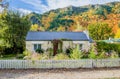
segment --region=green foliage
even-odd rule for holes
[[[23,52],[24,57],[25,56],[30,56],[32,53],[30,51],[26,50]]]
[[[112,7],[104,5],[100,5],[102,6],[98,6],[98,8],[96,8],[94,14],[99,15],[106,17],[106,14],[111,13],[112,9]]]
[[[115,5],[112,10],[113,12],[114,13],[119,14],[120,12],[120,4],[119,3]]]
[[[95,43],[98,45],[96,46],[99,53],[100,52],[104,51],[110,53],[114,51],[118,53],[116,54],[118,54],[120,58],[120,44],[114,43],[107,43],[99,41]]]
[[[98,40],[102,40],[110,38],[108,37],[113,37],[112,27],[111,29],[108,25],[109,24],[103,23],[93,23],[95,24],[90,24],[88,27],[89,32],[91,37],[93,38],[91,39]]]
[[[0,57],[0,60],[5,60],[12,59],[16,59],[16,55],[10,54],[8,55],[2,55],[4,56]]]
[[[97,58],[100,59],[104,59],[109,57],[105,54],[108,54],[104,51],[100,52],[99,53],[99,54]]]
[[[5,41],[7,41],[11,47],[12,51],[11,53],[17,54],[17,52],[21,52],[21,54],[23,49],[24,51],[25,47],[25,39],[26,35],[29,30],[30,26],[30,22],[26,16],[22,15],[18,12],[14,12],[11,11],[7,12],[7,14],[1,19],[6,22],[3,23],[6,24],[7,27],[8,25],[8,28],[5,32],[6,36],[7,35],[5,39]]]
[[[52,59],[57,60],[62,60],[69,59],[69,58],[66,54],[62,53],[58,54]]]
[[[117,52],[113,51],[112,52],[110,58],[119,58],[119,56]]]
[[[16,58],[19,59],[23,59],[24,57],[24,55],[22,54],[18,54]]]
[[[89,52],[88,57],[91,59],[96,59],[97,57],[97,53],[95,51],[95,46],[92,46]]]
[[[44,50],[42,49],[36,49],[36,52],[39,53],[44,53]]]
[[[58,18],[58,15],[50,24],[50,28],[49,26],[48,30],[56,30],[57,27],[62,26],[64,27],[69,26],[73,23],[74,23],[74,21],[70,19],[62,19]],[[66,28],[66,30],[67,30],[67,29]]]
[[[53,57],[53,48],[49,48],[45,51],[49,54],[47,55],[51,57],[52,55]]]
[[[40,18],[41,20],[41,14],[38,14],[33,12],[28,15],[26,16],[28,16],[30,21],[31,21],[32,24],[36,24],[40,25],[41,23]]]
[[[73,49],[72,50],[70,55],[71,59],[81,59],[83,55],[82,56],[82,52],[83,51],[79,50],[79,45],[77,45],[77,47]]]
[[[6,32],[8,29],[8,25],[4,23],[7,21],[3,20],[3,16],[4,18],[6,16],[6,12],[5,14],[1,14],[0,17],[0,55],[4,53],[3,52],[6,47],[10,47],[10,45],[8,41],[6,41],[7,37],[8,36]]]

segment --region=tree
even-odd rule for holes
[[[1,18],[5,16],[5,14],[1,14],[0,17],[0,55],[4,54],[3,53],[3,51],[5,48],[10,46],[8,42],[6,40],[7,35],[6,31],[8,30],[8,26],[5,24],[5,20],[1,20],[3,19]]]
[[[102,40],[110,38],[108,37],[113,37],[114,33],[113,35],[112,28],[107,25],[109,24],[103,23],[96,23],[94,24],[90,24],[88,27],[89,32],[91,37],[95,40]]]
[[[6,41],[9,41],[9,43],[11,46],[12,52],[15,53],[19,53],[23,51],[25,47],[25,39],[26,35],[29,30],[31,25],[30,22],[26,16],[22,15],[18,12],[9,11],[5,17],[2,19],[6,21],[5,23],[8,27],[8,30],[6,31],[7,35]]]
[[[118,14],[120,13],[120,4],[116,4],[114,8],[113,6],[112,12],[113,10],[113,13]]]
[[[37,31],[39,27],[38,24],[34,24],[33,26],[32,24],[30,30],[33,31]]]
[[[120,29],[118,29],[116,35],[115,33],[115,38],[120,38]]]

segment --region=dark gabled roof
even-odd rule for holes
[[[45,41],[57,39],[66,39],[74,41],[91,41],[91,39],[89,39],[89,37],[83,32],[35,32],[31,31],[29,32],[28,33],[26,39],[26,41],[41,41],[39,40],[44,41]]]

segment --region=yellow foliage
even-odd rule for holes
[[[35,24],[31,26],[30,30],[33,31],[37,31],[39,27],[38,24]]]
[[[118,29],[116,34],[115,37],[116,38],[120,38],[120,29]]]
[[[57,31],[65,31],[65,27],[61,26],[58,28],[57,27]]]

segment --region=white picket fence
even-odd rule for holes
[[[23,69],[38,68],[44,69],[47,68],[49,69],[54,68],[87,68],[102,67],[120,67],[120,59],[99,59],[95,60],[89,59],[82,59],[80,60],[34,60],[36,61],[28,60],[0,60],[0,69]]]

